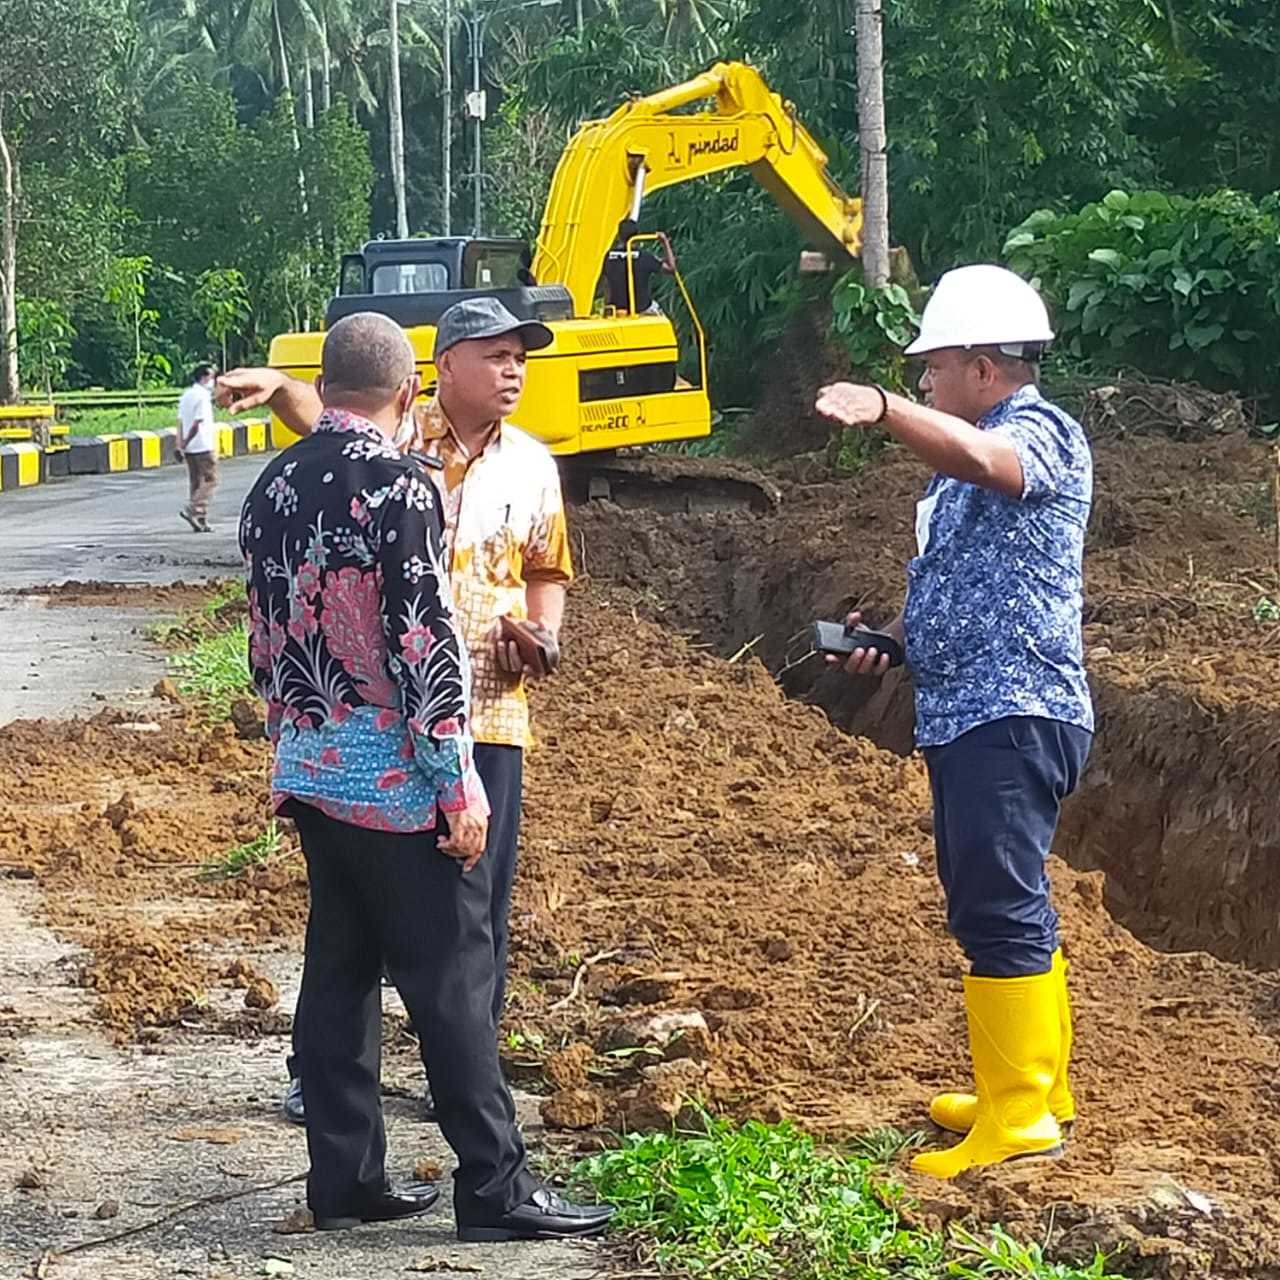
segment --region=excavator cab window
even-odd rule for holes
[[[519,274],[529,255],[527,247],[517,241],[490,242],[486,241],[473,241],[466,246],[463,262],[464,287],[486,290],[514,288],[526,283]]]
[[[366,292],[365,283],[365,264],[362,254],[347,254],[342,257],[338,292],[342,295],[362,294]]]
[[[446,291],[450,288],[448,268],[445,264],[437,262],[395,262],[379,264],[373,268],[370,291],[374,294],[420,294]]]

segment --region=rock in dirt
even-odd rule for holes
[[[606,1052],[623,1049],[652,1048],[669,1060],[684,1058],[702,1061],[709,1056],[712,1045],[712,1035],[706,1019],[699,1010],[670,1010],[646,1016],[630,1018],[611,1023],[606,1027],[601,1039],[601,1049]]]
[[[152,696],[175,705],[180,704],[182,700],[181,695],[174,681],[168,677],[163,677],[153,686]]]
[[[599,1093],[587,1088],[561,1089],[541,1104],[540,1112],[544,1122],[549,1128],[571,1130],[593,1129],[603,1123],[605,1112],[604,1100]]]
[[[107,1199],[100,1203],[94,1211],[93,1218],[100,1220],[108,1220],[117,1217],[120,1212],[120,1205],[118,1201],[113,1199]]]
[[[416,1182],[433,1183],[441,1181],[444,1176],[444,1170],[439,1161],[431,1158],[424,1158],[417,1161],[413,1170],[413,1177]]]
[[[275,986],[265,977],[257,974],[249,983],[245,991],[244,1004],[246,1008],[264,1010],[272,1008],[278,1001],[279,997]]]
[[[659,973],[636,975],[627,978],[609,993],[609,999],[614,1003],[624,1005],[649,1005],[671,1000],[678,985],[686,976],[679,972]]]
[[[594,1057],[594,1051],[590,1045],[578,1041],[550,1055],[544,1065],[544,1074],[549,1082],[562,1090],[584,1088],[588,1083],[587,1070]]]
[[[25,1190],[35,1190],[42,1189],[47,1185],[44,1174],[32,1166],[21,1172],[15,1182],[15,1188]]]
[[[685,1058],[678,1061],[657,1064],[644,1072],[644,1079],[639,1087],[619,1100],[620,1117],[628,1130],[641,1132],[669,1129],[674,1121],[684,1127],[696,1125],[697,1113],[692,1104],[700,1101],[705,1085],[705,1068]]]
[[[262,739],[266,737],[262,703],[242,697],[233,701],[230,708],[230,717],[238,737],[244,740]]]
[[[273,1233],[283,1235],[302,1234],[314,1230],[314,1218],[311,1210],[303,1206],[298,1206],[273,1226]]]

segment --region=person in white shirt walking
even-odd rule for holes
[[[218,482],[217,443],[213,414],[212,395],[216,372],[210,364],[199,364],[192,372],[191,384],[180,397],[178,408],[179,424],[177,446],[179,453],[185,457],[189,480],[189,497],[187,505],[178,512],[194,532],[209,532],[208,507]]]

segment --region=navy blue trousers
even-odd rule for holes
[[[975,727],[948,744],[924,749],[934,802],[934,829],[938,874],[946,895],[949,929],[964,951],[975,976],[1007,978],[1047,973],[1058,944],[1058,918],[1050,902],[1050,887],[1046,866],[1063,801],[1077,786],[1093,737],[1083,728],[1040,717],[1007,717]]]

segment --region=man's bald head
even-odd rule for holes
[[[415,353],[402,328],[388,317],[372,312],[361,312],[342,318],[326,333],[321,356],[323,396],[326,403],[360,406],[372,410],[389,406],[404,385],[415,373]]]

